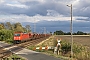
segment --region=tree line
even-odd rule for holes
[[[0,40],[2,40],[8,42],[13,42],[14,31],[15,32],[30,32],[31,30],[30,29],[30,25],[26,25],[25,27],[20,24],[22,23],[17,22],[19,23],[12,23],[12,24],[9,22],[5,22],[7,23],[0,23]]]
[[[55,30],[54,35],[71,35],[71,32],[64,32],[61,30],[57,31],[56,32]],[[74,32],[73,35],[89,35],[90,33],[86,33],[81,31],[76,31],[78,32]]]
[[[18,32],[16,31],[21,32],[30,32],[31,30],[30,29],[30,25],[26,25],[24,28],[21,24],[22,23],[17,22],[19,23],[15,23],[11,24],[10,22],[5,22],[7,23],[0,23],[0,31],[2,29],[11,30],[15,32]]]

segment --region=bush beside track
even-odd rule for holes
[[[0,31],[0,41],[4,41],[8,43],[13,43],[13,31],[11,30],[7,30],[3,29],[1,30]]]

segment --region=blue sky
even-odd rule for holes
[[[47,27],[48,30],[51,31],[59,30],[68,31],[70,30],[70,7],[65,6],[68,5],[72,4],[73,6],[72,5],[73,9],[73,31],[79,31],[77,30],[88,32],[90,32],[90,11],[89,13],[90,9],[90,1],[88,0],[7,0],[9,1],[5,0],[0,0],[0,22],[18,22],[22,23],[26,22],[31,23],[35,23],[38,25],[36,26],[41,28],[41,26],[43,27]],[[43,25],[42,23],[43,21]],[[33,29],[33,26],[32,27]],[[51,27],[53,28],[50,28]]]

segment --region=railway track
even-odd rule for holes
[[[35,45],[48,38],[49,37],[45,37],[43,38],[37,39],[28,41],[24,43],[18,44],[9,45],[2,47],[0,47],[0,60],[2,60],[8,57],[13,54],[15,54],[15,52],[17,52],[28,46]]]

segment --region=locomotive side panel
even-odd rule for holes
[[[23,33],[21,37],[21,41],[24,41],[29,39],[29,34],[25,33]]]

